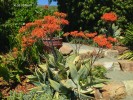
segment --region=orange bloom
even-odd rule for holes
[[[55,24],[53,23],[58,23],[58,19],[54,16],[52,16],[48,15],[50,16],[45,16],[44,19],[44,23]]]
[[[18,52],[12,52],[12,56],[15,58],[17,58],[18,54]]]
[[[108,37],[108,39],[107,37],[108,41],[113,42],[117,42],[117,39],[116,38]]]
[[[37,25],[33,22],[29,22],[28,24],[27,22],[25,26],[28,28],[32,26],[33,26]]]
[[[112,48],[112,45],[109,41],[108,43],[107,41],[106,48]]]
[[[109,39],[104,36],[106,35],[98,35],[100,36],[96,36],[93,40],[94,42],[98,44],[98,46],[102,47],[111,48],[112,46],[111,42],[108,40]]]
[[[94,37],[93,41],[99,45],[101,47],[102,47],[106,46],[107,42],[107,40],[103,35],[99,35],[99,36]]]
[[[40,26],[43,24],[43,19],[38,19],[40,20],[35,20],[35,22],[34,23]]]
[[[27,40],[27,39],[24,35],[22,38],[23,43],[24,42],[28,41]]]
[[[13,52],[17,52],[18,50],[18,48],[14,47],[13,50]]]
[[[113,22],[117,20],[117,15],[113,12],[109,12],[111,13],[106,13],[102,15],[101,19],[104,19],[102,20]]]
[[[70,35],[70,33],[66,32],[68,33],[63,34],[64,37],[66,37]]]
[[[66,17],[66,14],[64,13],[55,12],[54,15],[56,16],[44,16],[44,18],[42,19],[36,20],[33,22],[28,23],[24,26],[20,28],[19,32],[26,32],[27,30],[27,35],[22,37],[22,44],[21,44],[25,51],[26,46],[27,47],[33,45],[33,43],[35,43],[39,37],[40,38],[46,37],[46,35],[49,36],[53,34],[58,31],[60,31],[62,27],[60,26],[63,25],[67,25],[69,24],[68,20],[63,19]],[[31,27],[34,26],[36,27]],[[34,30],[31,30],[32,29]],[[80,34],[81,36],[81,33]]]
[[[31,34],[33,38],[34,37],[40,38],[45,37],[45,32],[42,28],[38,28],[38,27],[34,29]]]
[[[80,31],[81,32],[76,31],[72,31],[71,33],[70,31],[70,35],[74,37],[78,37],[85,38],[84,32]]]
[[[62,18],[60,20],[62,25],[68,25],[69,24],[68,20],[66,20]]]
[[[84,35],[88,38],[93,38],[97,35],[96,31],[95,33],[87,33]]]
[[[56,24],[44,24],[42,25],[45,31],[47,31],[47,34],[52,34],[57,31],[60,31],[61,29],[60,25]]]
[[[22,33],[26,31],[28,29],[24,26],[23,26],[19,29],[19,33]]]
[[[81,30],[77,35],[77,37],[83,37],[84,39],[85,36],[83,32]]]
[[[78,31],[77,31],[70,32],[70,35],[74,37],[77,37]]]
[[[67,15],[65,13],[55,12],[54,11],[54,15],[57,17],[66,18]]]

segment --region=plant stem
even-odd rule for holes
[[[53,45],[52,38],[50,38],[50,40],[52,47],[51,45],[53,55],[54,57],[54,61],[56,62],[58,58],[54,47]]]
[[[90,68],[89,72],[90,76],[90,84],[93,84],[93,80],[92,69],[94,63],[98,57],[98,56],[102,50],[103,49],[99,48],[98,52],[95,57],[93,61],[93,56],[92,54],[92,59],[90,61]]]

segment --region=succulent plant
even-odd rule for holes
[[[94,93],[94,88],[100,88],[105,84],[103,83],[108,81],[105,79],[101,79],[93,75],[93,72],[91,72],[93,68],[90,63],[91,58],[80,59],[75,55],[74,54],[69,56],[66,58],[64,58],[58,51],[58,56],[57,62],[54,61],[54,57],[51,55],[50,54],[46,55],[47,59],[46,58],[46,63],[44,64],[39,65],[39,66],[35,72],[37,73],[36,76],[28,77],[31,81],[32,80],[38,77],[39,79],[39,81],[36,81],[36,83],[40,81],[41,82],[44,84],[50,85],[56,92],[61,93],[66,93],[69,91],[73,92],[74,93],[76,97],[81,98],[93,98],[88,95]],[[43,80],[43,81],[40,80],[44,79]],[[35,81],[34,82],[35,84]]]

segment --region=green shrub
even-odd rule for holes
[[[133,49],[133,24],[130,24],[125,32],[125,34],[123,35],[125,35],[123,40],[122,41],[125,45],[131,47],[129,48]]]
[[[119,18],[117,22],[117,25],[124,29],[128,26],[128,24],[133,22],[131,18],[132,18],[133,14],[133,0],[128,0],[124,1],[118,0],[81,0],[83,1],[79,0],[57,0],[58,4],[58,7],[59,11],[64,12],[68,14],[68,19],[70,23],[70,26],[65,28],[67,29],[65,30],[81,30],[79,29],[92,31],[99,30],[102,26],[103,24],[100,18],[103,13],[109,12],[111,11],[116,12]]]
[[[44,85],[43,87],[40,83],[40,87],[36,88],[37,89],[32,89],[32,90],[25,94],[21,92],[19,93],[18,93],[14,91],[10,91],[10,96],[6,98],[8,99],[6,100],[68,100],[66,96],[62,94],[54,93],[55,92],[51,89],[50,88],[50,87]]]
[[[18,29],[23,25],[25,25],[25,23],[34,21],[36,19],[43,18],[43,16],[47,15],[51,15],[56,9],[51,10],[50,8],[46,9],[43,7],[38,7],[37,4],[37,0],[28,0],[30,1],[24,0],[6,0],[9,2],[2,3],[4,2],[0,1],[0,12],[2,12],[2,14],[0,18],[0,46],[1,44],[0,49],[1,50],[5,51],[6,48],[7,50],[11,49],[15,46],[16,46],[17,43],[16,38],[14,38],[18,32]],[[7,10],[2,10],[2,9],[6,9]]]
[[[130,24],[125,32],[123,39],[121,40],[124,45],[129,47],[130,51],[126,52],[118,58],[120,59],[124,59],[133,60],[133,24]]]

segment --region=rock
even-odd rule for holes
[[[113,65],[113,70],[112,68],[113,71],[117,70],[121,70],[120,64],[118,62],[114,62]]]
[[[108,70],[121,70],[120,66],[117,60],[117,59],[112,58],[114,59],[106,58],[101,58],[95,62],[94,65],[97,66],[103,66]]]
[[[118,51],[120,55],[124,53],[124,52],[128,50],[128,47],[118,46],[114,46],[113,48],[114,50],[118,50]]]
[[[112,69],[113,65],[114,62],[103,62],[103,65],[107,70]]]
[[[114,61],[110,62],[96,62],[95,61],[94,66],[102,66],[106,68],[108,70],[113,70],[113,71],[117,70],[121,70],[120,66],[118,62],[112,62]]]
[[[118,100],[126,96],[126,90],[124,84],[121,82],[112,82],[108,84],[103,87],[102,90],[109,94],[109,96],[111,99],[112,100]],[[107,94],[106,93],[106,95],[107,95]]]
[[[101,100],[102,98],[102,96],[99,90],[98,89],[94,89],[95,93],[94,91],[95,100]]]
[[[120,60],[118,61],[122,70],[126,72],[126,71],[133,72],[133,61],[124,60]]]
[[[104,92],[102,92],[103,99],[101,100],[110,100],[110,97],[108,92],[106,91]]]
[[[81,54],[87,54],[89,51],[90,53],[94,51],[91,50],[83,49],[80,49],[79,52],[79,54],[83,55]]]
[[[72,52],[73,52],[72,46],[71,48],[69,45],[64,45],[58,50],[64,55],[68,55]]]
[[[117,58],[117,57],[119,53],[117,50],[106,50],[104,53],[105,58],[106,57],[113,58]]]
[[[127,95],[133,95],[133,80],[129,80],[127,81],[123,81],[123,82],[125,86]]]

